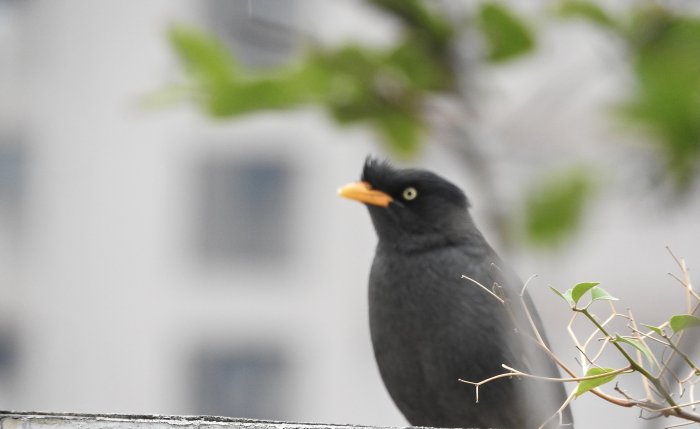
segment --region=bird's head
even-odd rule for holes
[[[451,243],[463,239],[474,225],[468,212],[469,204],[465,195],[457,186],[429,171],[417,169],[400,169],[381,161],[368,157],[365,163],[360,181],[349,184],[339,189],[338,193],[344,197],[366,203],[380,242],[389,243],[399,246],[417,248]]]

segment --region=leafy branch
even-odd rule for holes
[[[522,377],[552,382],[577,383],[577,387],[558,410],[558,414],[573,400],[589,392],[617,406],[641,409],[643,418],[674,417],[690,422],[700,422],[700,415],[694,411],[700,402],[694,398],[694,387],[700,380],[700,368],[684,350],[681,345],[684,334],[690,329],[700,327],[700,317],[695,316],[700,308],[700,296],[693,288],[685,261],[677,258],[669,251],[681,271],[681,276],[672,275],[683,287],[687,300],[686,313],[675,315],[659,326],[641,324],[649,330],[642,332],[631,310],[624,314],[617,311],[614,303],[619,300],[599,286],[599,282],[582,282],[565,291],[552,288],[553,292],[565,301],[573,313],[567,328],[573,343],[579,354],[580,371],[575,371],[549,350],[532,319],[523,298],[529,279],[521,293],[521,304],[530,322],[531,335],[525,335],[546,351],[550,356],[569,376],[565,378],[546,377],[521,371],[506,365],[501,365],[507,371],[481,381],[462,381],[475,387],[478,401],[479,387],[495,380],[508,377]],[[617,380],[620,375],[634,373],[641,377],[644,393],[634,397],[617,384],[613,393],[603,391],[602,386]],[[616,369],[602,366],[598,363],[611,351],[623,357],[627,365]],[[582,317],[593,329],[583,340],[574,330],[574,322]],[[609,314],[603,321],[593,313],[592,308],[601,302],[608,302]],[[681,378],[671,368],[679,360],[688,373]],[[624,320],[626,332],[622,334],[613,331],[614,322]],[[508,300],[499,299],[504,305],[509,306]],[[494,290],[501,290],[499,285],[494,285]],[[484,289],[494,294],[491,290],[479,284]],[[542,425],[554,418],[556,413]]]

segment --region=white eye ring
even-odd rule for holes
[[[418,194],[417,190],[413,187],[408,187],[403,191],[402,195],[404,200],[409,201],[414,200],[418,195]]]

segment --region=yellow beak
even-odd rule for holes
[[[368,204],[384,207],[388,207],[393,200],[389,195],[381,191],[372,189],[369,183],[365,182],[356,182],[345,185],[338,190],[338,194],[343,197],[351,199]]]

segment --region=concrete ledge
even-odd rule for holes
[[[147,428],[164,429],[311,429],[377,429],[370,426],[280,422],[209,416],[175,416],[141,415],[98,414],[56,413],[0,411],[0,429],[58,429],[62,427],[67,428],[92,429],[127,429],[134,428],[143,429]]]

